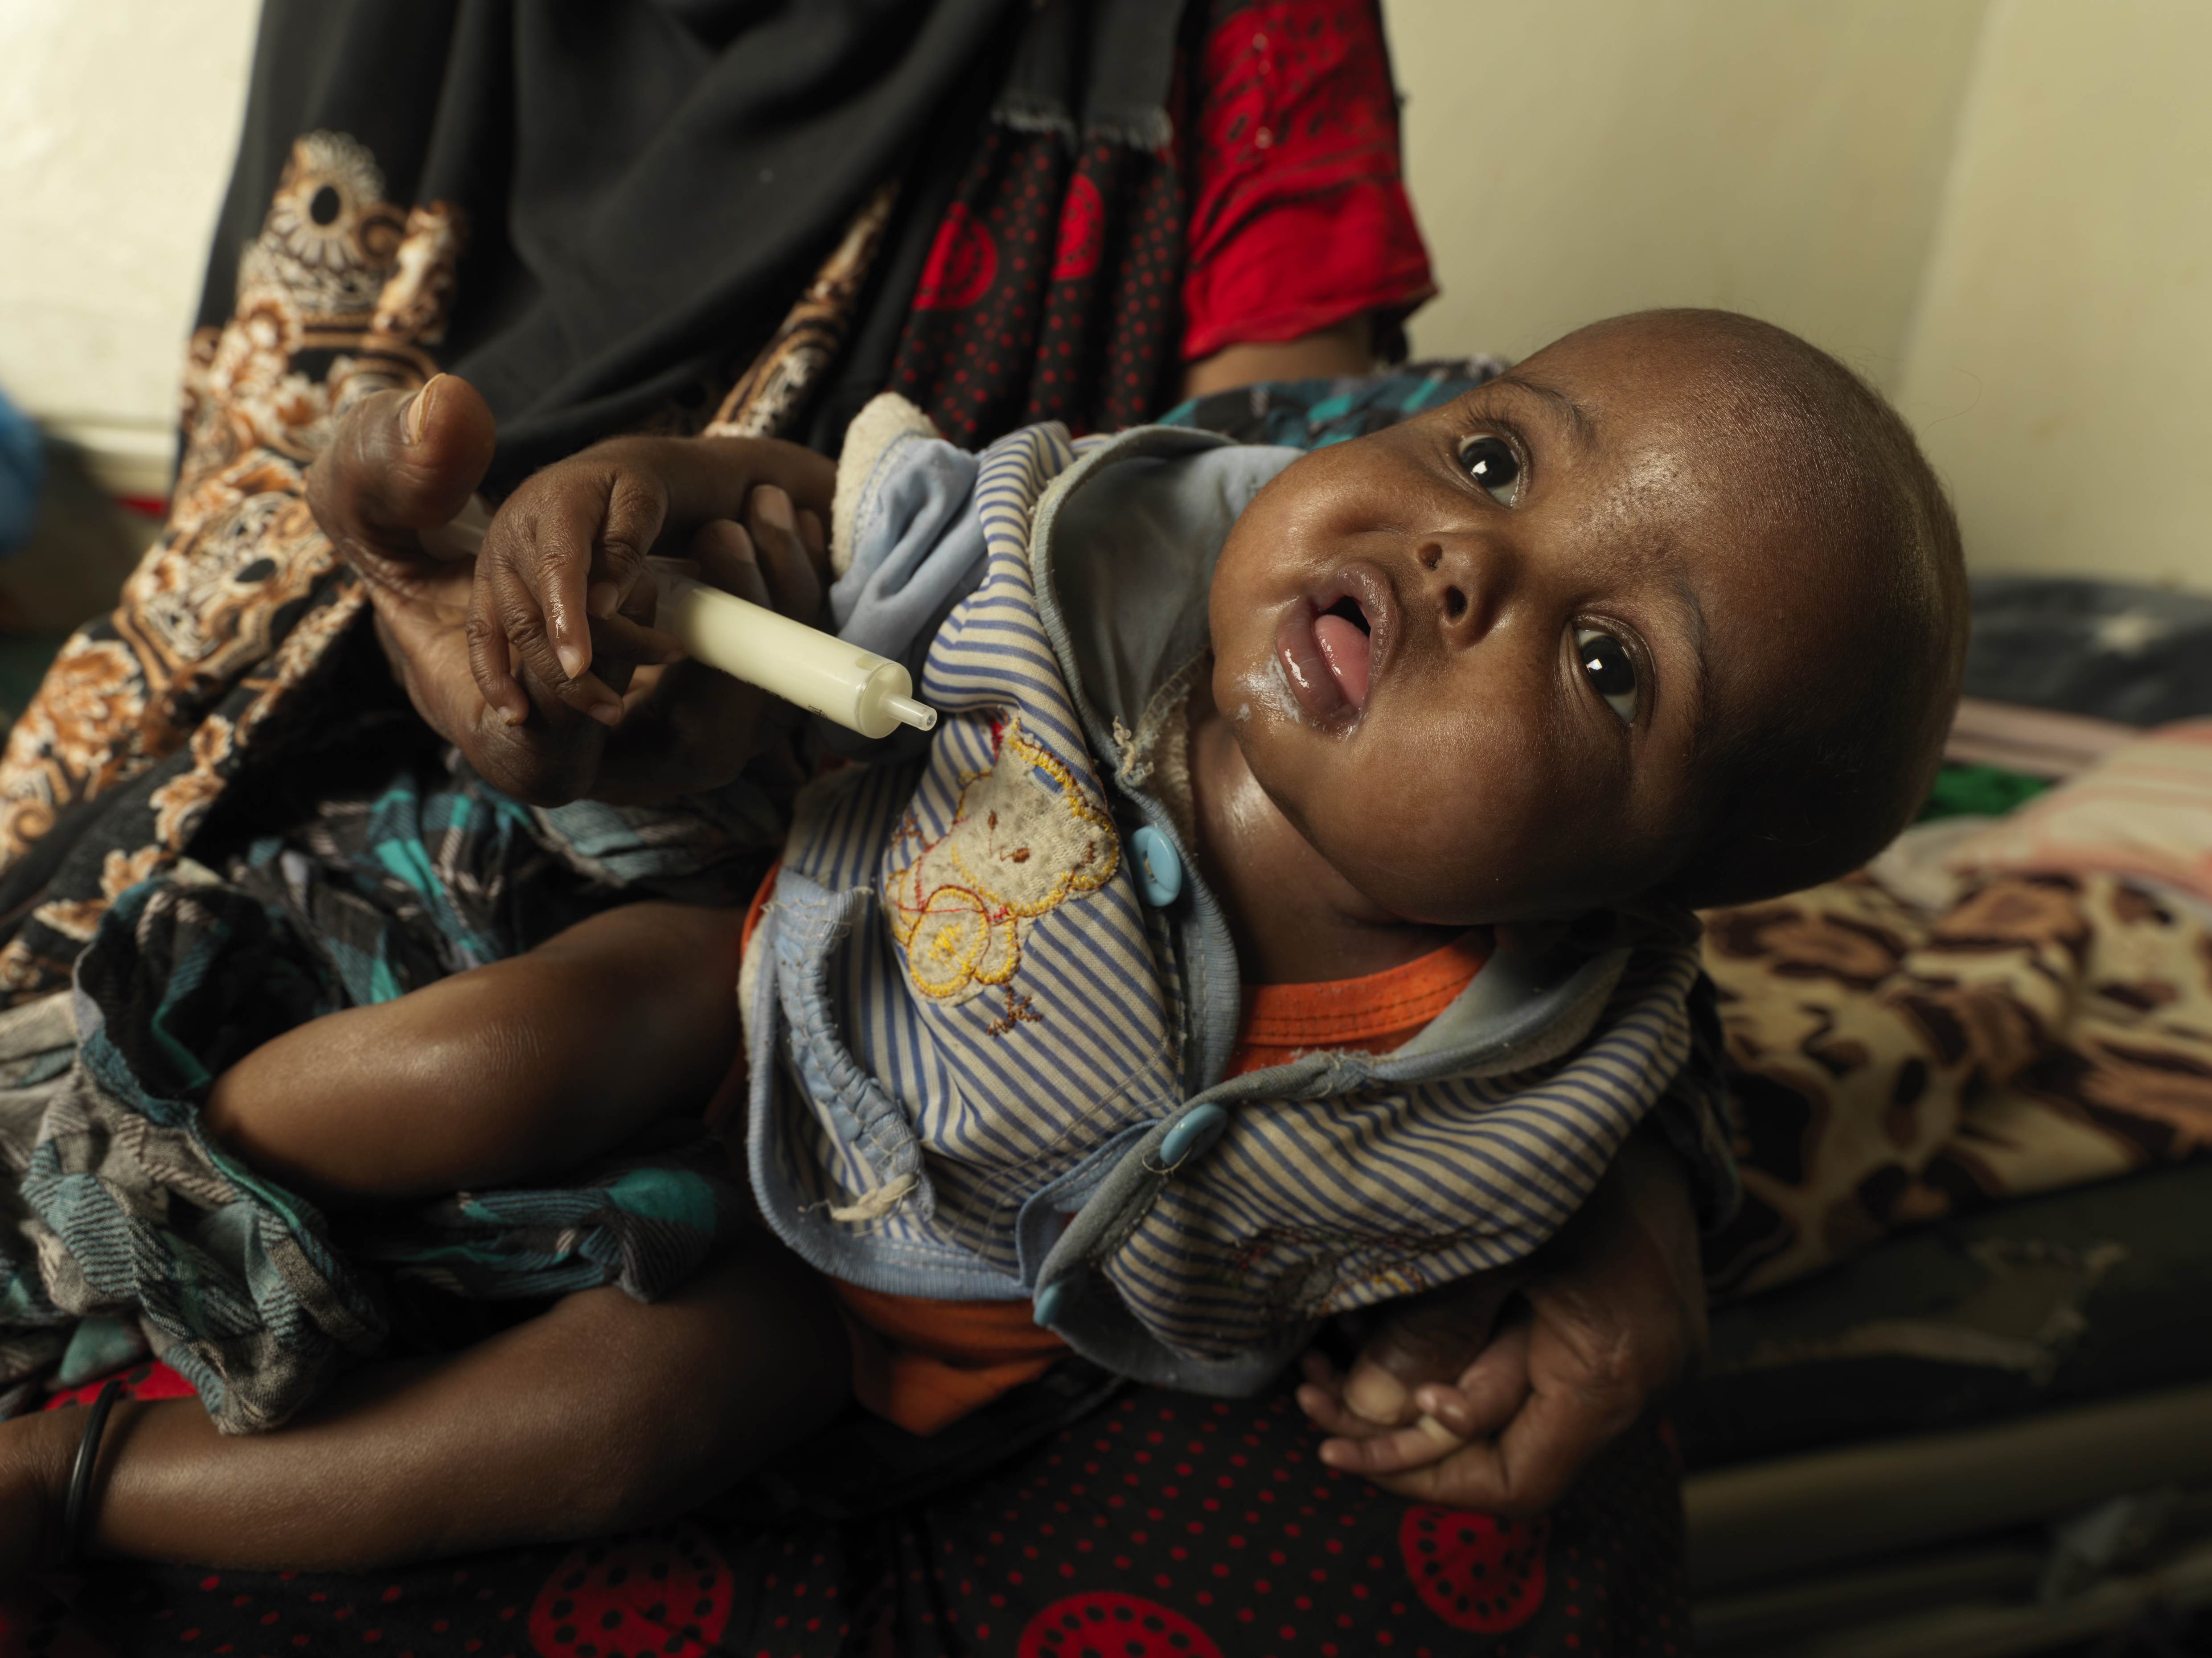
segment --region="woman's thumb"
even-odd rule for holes
[[[461,512],[482,482],[493,458],[496,425],[480,393],[454,375],[439,374],[413,393],[392,390],[364,398],[344,414],[331,444],[309,472],[309,500],[319,523],[332,536],[399,550],[392,538],[446,525]]]

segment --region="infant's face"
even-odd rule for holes
[[[1647,891],[1670,873],[1699,809],[1698,734],[1738,731],[1819,689],[1850,663],[1849,581],[1816,531],[1778,507],[1757,443],[1726,434],[1730,422],[1696,349],[1659,329],[1609,326],[1572,336],[1455,404],[1301,459],[1261,491],[1231,529],[1210,593],[1215,699],[1266,793],[1322,856],[1372,902],[1406,919],[1457,924],[1564,916]]]

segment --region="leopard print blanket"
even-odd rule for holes
[[[1931,905],[1865,872],[1776,902],[1709,914],[1705,963],[1720,993],[1745,1203],[1707,1250],[1716,1288],[1739,1294],[1794,1279],[1863,1248],[1893,1230],[2018,1196],[2106,1178],[2196,1155],[2212,1141],[2212,928],[2192,894],[2106,869],[2087,854],[2023,868],[1976,863],[1971,844],[1953,855],[1955,893]],[[2197,807],[2197,831],[2212,849],[2212,793]]]

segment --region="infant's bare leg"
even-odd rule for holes
[[[223,1437],[194,1400],[118,1406],[104,1436],[94,1487],[94,1552],[237,1568],[348,1570],[506,1546],[579,1538],[652,1522],[690,1508],[827,1423],[845,1400],[850,1363],[842,1324],[821,1282],[764,1234],[750,1233],[683,1291],[648,1306],[610,1288],[572,1295],[531,1321],[444,1360],[374,1365],[347,1377],[295,1423],[264,1435]],[[0,1424],[0,1583],[27,1567],[57,1516],[84,1412],[68,1409]]]
[[[324,1203],[410,1199],[477,1187],[512,1185],[550,1175],[618,1144],[644,1124],[668,1112],[702,1108],[734,1060],[740,1036],[735,993],[742,912],[641,902],[588,919],[519,957],[463,972],[387,1003],[341,1011],[289,1031],[251,1053],[217,1078],[204,1113],[209,1132],[261,1169]]]

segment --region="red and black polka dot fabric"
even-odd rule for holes
[[[300,1652],[390,1658],[482,1652],[489,1658],[1518,1658],[1688,1653],[1677,1467],[1657,1430],[1639,1428],[1600,1459],[1556,1514],[1516,1522],[1398,1499],[1316,1461],[1316,1439],[1286,1394],[1226,1403],[1144,1388],[1126,1394],[994,1473],[912,1510],[841,1523],[798,1521],[769,1532],[699,1519],[569,1548],[526,1549],[375,1575],[271,1574],[113,1566],[88,1578],[69,1619],[42,1624],[25,1649],[82,1658],[137,1653],[273,1658]]]
[[[951,440],[975,447],[1018,425],[1058,419],[1080,432],[1143,422],[1173,399],[1175,286],[1182,264],[1182,183],[1175,159],[1094,140],[1072,155],[1059,136],[994,126],[936,233],[895,358],[890,386],[926,409]]]
[[[1000,125],[989,131],[936,232],[894,360],[890,386],[926,409],[953,441],[975,447],[1023,423],[1060,419],[1080,434],[1148,421],[1179,398],[1182,365],[1238,343],[1291,340],[1366,313],[1396,318],[1434,292],[1425,254],[1402,187],[1395,98],[1372,0],[1214,0],[1178,81],[1176,143],[1158,154],[1094,137],[1072,149],[1062,136]]]

